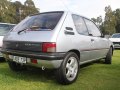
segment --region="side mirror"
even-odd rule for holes
[[[93,36],[93,34],[89,34],[89,36]]]

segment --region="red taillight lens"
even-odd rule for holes
[[[42,52],[55,52],[56,50],[56,43],[43,43],[42,46]]]
[[[35,64],[37,64],[37,59],[31,59],[31,62]]]

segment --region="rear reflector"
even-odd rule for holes
[[[56,43],[43,43],[42,46],[42,52],[55,52],[56,50]]]
[[[37,59],[31,59],[31,63],[37,64],[37,62],[38,64]]]

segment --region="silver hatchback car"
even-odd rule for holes
[[[25,67],[29,66],[34,66],[39,67],[43,69],[46,68],[51,69],[55,69],[56,71],[56,76],[58,81],[62,84],[68,84],[73,83],[76,79],[78,75],[79,67],[79,65],[87,63],[93,61],[101,59],[105,59],[105,63],[107,64],[111,64],[111,58],[113,51],[113,45],[108,39],[104,38],[103,37],[100,31],[97,27],[94,22],[87,18],[70,12],[64,11],[56,11],[54,12],[48,12],[32,15],[31,15],[26,18],[13,28],[13,30],[7,34],[4,38],[3,46],[1,51],[8,62],[9,66],[12,70],[17,71],[25,69]]]

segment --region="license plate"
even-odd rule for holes
[[[25,64],[27,59],[26,57],[13,56],[13,61],[18,62],[16,63],[21,63]]]

